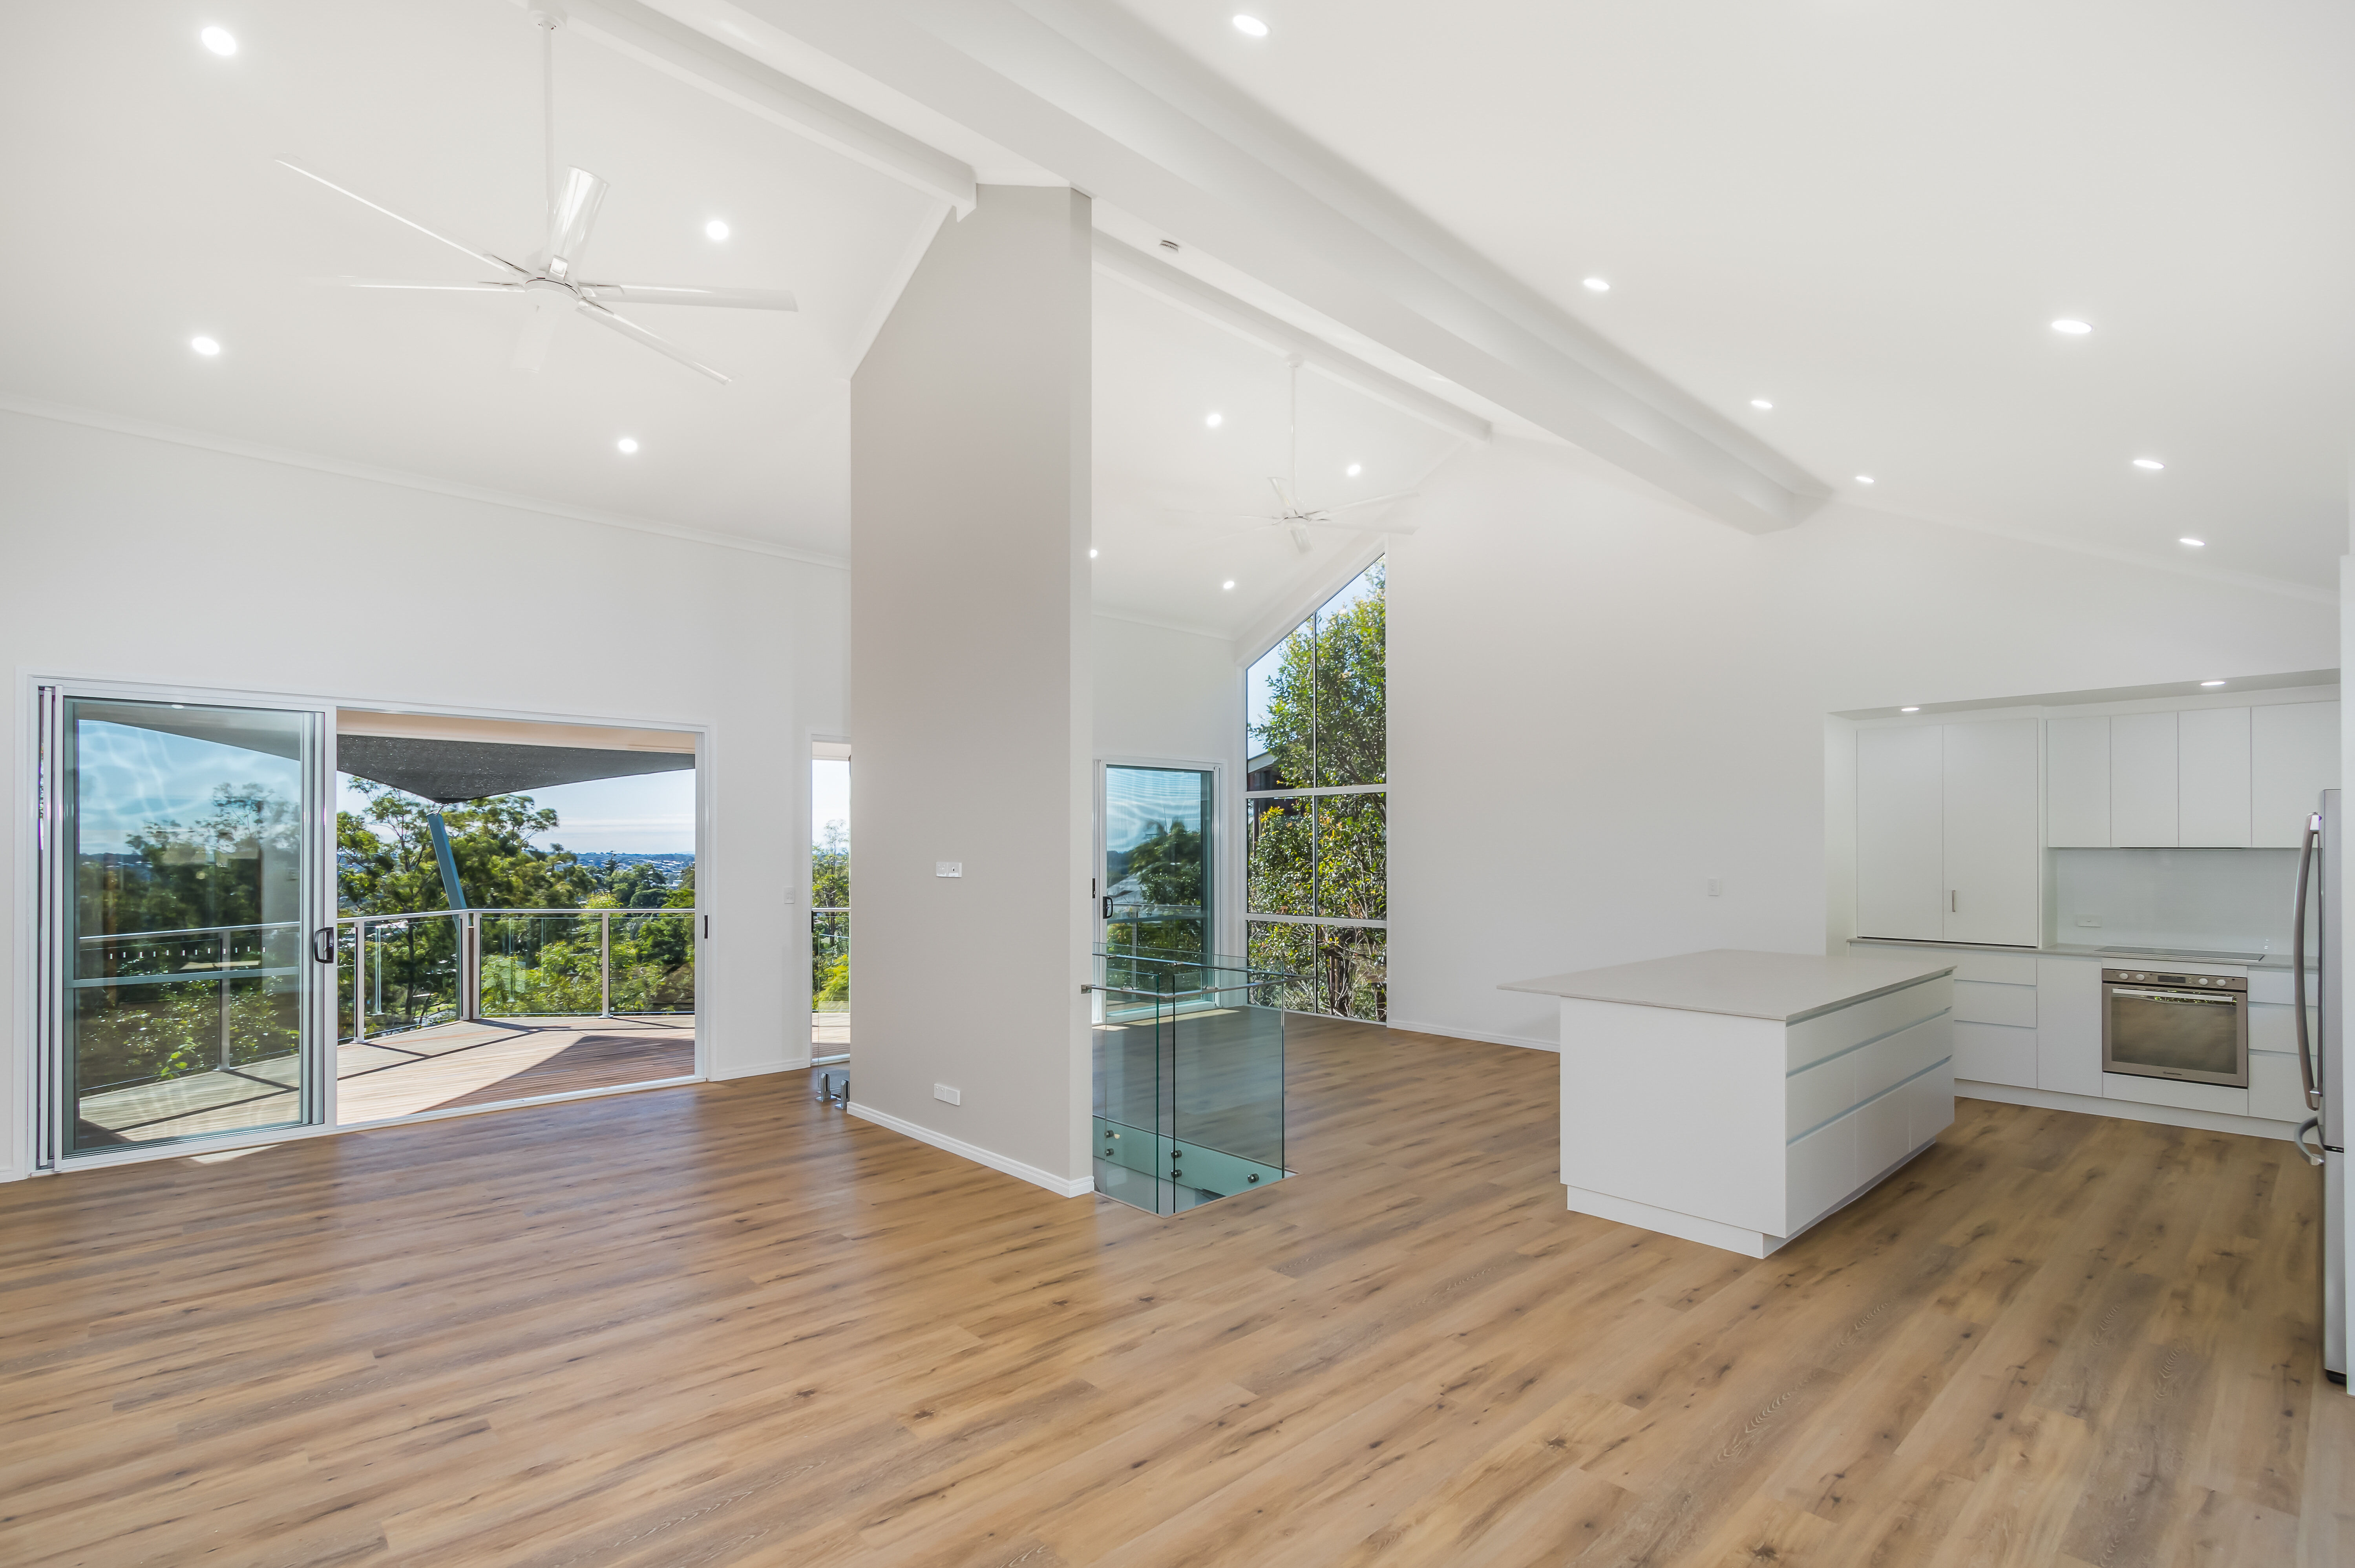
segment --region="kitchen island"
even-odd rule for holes
[[[1511,983],[1501,988],[1561,997],[1561,1172],[1570,1209],[1762,1258],[1880,1182],[1922,1150],[1953,1120],[1952,964],[1933,959],[1718,950]]]

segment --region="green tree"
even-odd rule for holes
[[[470,906],[480,908],[578,908],[596,891],[596,879],[576,856],[557,843],[543,850],[530,840],[559,828],[556,811],[537,806],[529,795],[510,794],[441,807],[461,887]],[[449,908],[426,820],[434,805],[382,784],[356,778],[351,783],[368,802],[363,811],[337,814],[338,905],[345,913],[390,914],[421,912]],[[666,878],[659,903],[666,903],[671,891]]]
[[[847,1009],[849,996],[848,914],[842,913],[812,914],[811,988],[815,1010],[835,1011]],[[847,910],[850,898],[849,843],[844,821],[830,820],[812,848],[812,910]]]

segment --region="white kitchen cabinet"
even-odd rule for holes
[[[2111,844],[2111,721],[2108,716],[2051,720],[2047,722],[2047,843],[2053,848],[2108,848]]]
[[[1857,735],[1856,782],[1857,839],[1856,857],[1858,928],[1862,934],[1933,941],[1943,935],[1945,896],[1943,869],[1943,761],[1942,727],[1924,725],[1861,730]]]
[[[2178,714],[2178,846],[2185,848],[2248,848],[2251,842],[2251,709],[2242,707],[2188,709]]]
[[[2339,704],[2335,702],[2300,702],[2268,705],[2253,709],[2251,723],[2251,845],[2259,848],[2299,848],[2307,816],[2317,809],[2319,792],[2339,785]]]
[[[2095,1097],[2103,1093],[2101,1061],[2101,961],[2090,958],[2040,956],[2037,961],[2037,1088]]]
[[[1945,940],[2036,946],[2042,932],[2039,796],[2039,724],[2030,719],[1943,725],[1943,868],[1947,896],[1941,933]]]
[[[2111,844],[2119,847],[2177,847],[2179,840],[2179,742],[2178,714],[2171,712],[2117,714],[2111,720]]]

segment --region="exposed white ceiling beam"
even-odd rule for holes
[[[724,9],[789,34],[840,68],[835,91],[872,83],[875,107],[911,99],[1028,159],[1492,403],[1509,410],[1731,525],[1755,533],[1792,527],[1821,505],[1831,489],[1742,428],[1645,367],[1103,0],[736,0],[731,8],[697,0],[699,25]]]
[[[1486,443],[1494,437],[1490,421],[1341,351],[1309,334],[1157,259],[1099,232],[1094,239],[1094,269],[1277,353],[1299,357],[1305,365],[1384,403],[1450,432]]]
[[[570,27],[586,38],[629,56],[752,114],[951,205],[961,219],[973,210],[977,198],[975,173],[964,163],[850,105],[843,103],[635,0],[561,0],[560,9]]]

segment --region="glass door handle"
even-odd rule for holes
[[[314,961],[323,964],[333,964],[336,962],[335,929],[331,926],[321,926],[313,932],[311,941],[312,955]]]
[[[1109,893],[1102,896],[1102,917],[1109,921],[1113,916],[1113,897]]]

